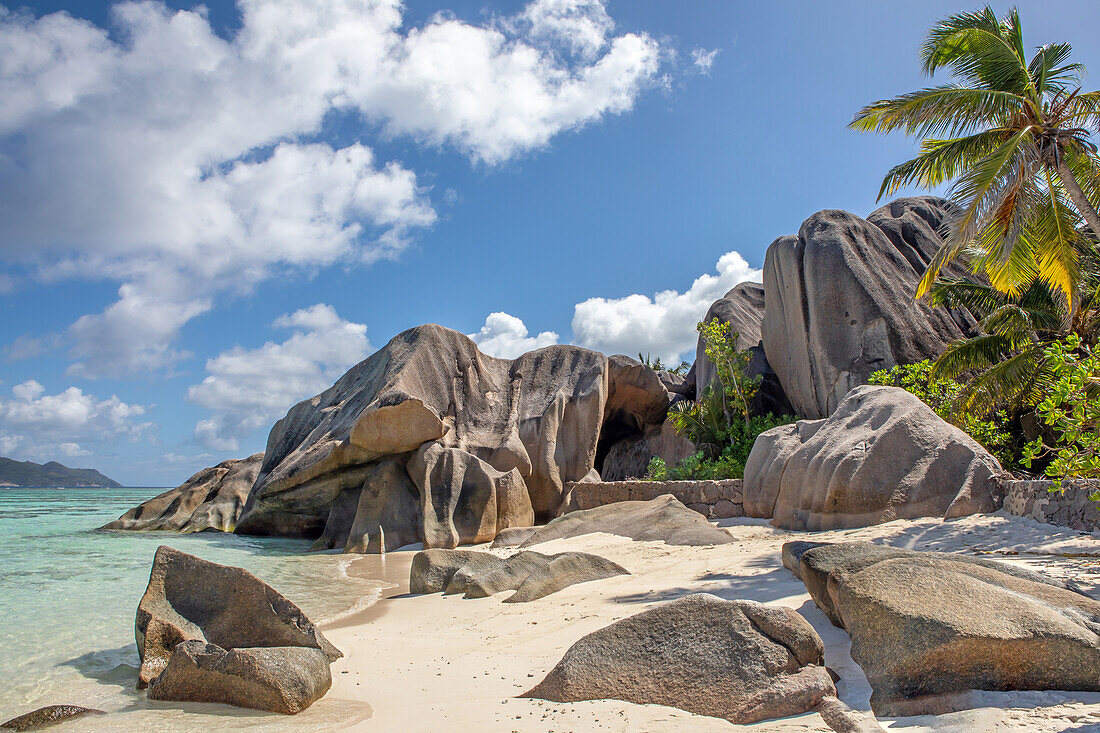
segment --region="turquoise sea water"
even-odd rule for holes
[[[99,532],[95,529],[164,489],[128,488],[124,489],[0,489],[0,682],[0,722],[48,704],[78,704],[121,713],[73,727],[134,729],[189,730],[210,727],[209,708],[222,715],[236,714],[223,706],[192,706],[190,713],[157,712],[158,703],[150,703],[132,690],[138,662],[133,627],[136,608],[147,584],[150,565],[157,546],[166,544],[212,561],[246,568],[303,608],[319,624],[368,605],[379,597],[384,583],[347,575],[353,556],[307,553],[308,541],[205,533],[183,535],[168,533]],[[331,705],[300,721],[306,729],[325,729],[326,712],[331,723],[361,715]],[[246,715],[234,718],[231,727],[286,729],[290,719],[280,716]]]

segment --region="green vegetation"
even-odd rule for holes
[[[988,418],[979,417],[972,413],[958,414],[955,407],[965,388],[954,380],[935,378],[932,361],[925,361],[876,372],[870,378],[870,384],[900,387],[913,394],[927,404],[943,419],[956,425],[997,457],[1004,466],[1013,465],[1017,459],[1012,448],[1012,436],[1007,429],[1008,417],[1003,410],[996,411]]]
[[[46,487],[53,488],[62,487],[71,488],[96,487],[115,488],[121,485],[93,469],[73,469],[53,461],[43,464],[39,464],[28,461],[19,462],[5,457],[0,457],[0,487]]]
[[[707,388],[698,401],[685,400],[675,403],[669,410],[668,419],[679,434],[692,441],[700,451],[670,468],[658,457],[653,458],[647,470],[646,480],[678,480],[743,478],[746,459],[757,436],[768,429],[795,421],[792,416],[752,415],[751,404],[762,378],[747,376],[750,354],[736,350],[737,332],[731,332],[729,324],[713,320],[697,325],[707,356],[716,367],[717,385]]]
[[[1034,460],[1044,458],[1051,459],[1044,472],[1054,480],[1056,488],[1060,488],[1063,479],[1069,477],[1100,478],[1100,359],[1082,344],[1078,336],[1072,335],[1065,340],[1048,345],[1044,350],[1045,363],[1054,376],[1051,390],[1036,408],[1036,413],[1046,427],[1052,431],[1054,438],[1048,443],[1044,437],[1037,438],[1025,447],[1023,461],[1029,468]],[[1100,500],[1100,492],[1095,492],[1091,498]]]
[[[642,355],[639,351],[638,360],[655,371],[666,371],[670,373],[682,376],[686,374],[689,370],[691,365],[685,361],[681,361],[679,365],[673,368],[668,365],[664,364],[660,358],[652,359],[649,354]]]
[[[915,294],[935,305],[969,309],[979,320],[977,334],[953,344],[934,364],[895,370],[878,378],[908,388],[997,454],[1006,466],[1019,465],[1014,447],[1026,443],[1021,462],[1054,478],[1097,475],[1096,413],[1087,400],[1096,398],[1096,363],[1091,351],[1097,344],[1100,319],[1100,257],[1096,238],[1100,230],[1100,158],[1090,132],[1100,126],[1100,91],[1081,91],[1082,66],[1071,61],[1072,48],[1066,43],[1045,44],[1029,56],[1024,45],[1021,21],[1015,8],[999,19],[989,6],[977,12],[955,14],[932,26],[921,49],[922,70],[929,77],[946,68],[952,75],[950,82],[871,103],[856,114],[851,128],[883,133],[900,130],[920,141],[919,155],[892,168],[881,183],[880,198],[913,184],[932,189],[950,183],[949,195],[958,209],[944,221],[944,243],[927,268]],[[942,272],[952,262],[966,267],[972,277],[945,277]]]

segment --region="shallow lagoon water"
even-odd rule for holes
[[[339,728],[370,715],[368,710],[350,710],[327,698],[294,719],[266,714],[254,714],[214,705],[170,706],[148,701],[133,689],[138,661],[133,629],[136,608],[147,583],[151,561],[158,545],[166,544],[205,559],[248,569],[301,607],[310,618],[322,625],[371,605],[388,584],[346,572],[356,556],[307,552],[309,541],[206,533],[183,535],[171,533],[100,532],[95,529],[164,489],[129,488],[121,489],[0,489],[0,682],[0,722],[48,704],[75,704],[99,708],[115,714],[65,725],[64,729],[109,729],[188,730],[210,727],[212,715],[234,717],[229,727],[274,730]]]

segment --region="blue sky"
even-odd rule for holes
[[[713,299],[738,280],[754,277],[769,243],[821,208],[872,211],[883,172],[915,149],[906,138],[857,135],[845,127],[860,105],[928,83],[918,74],[917,47],[930,23],[972,5],[942,2],[653,2],[638,0],[431,1],[317,0],[289,12],[287,2],[115,5],[52,0],[0,12],[0,286],[0,455],[94,467],[128,484],[175,485],[206,464],[262,450],[271,422],[405,328],[432,321],[475,335],[486,352],[506,356],[549,343],[576,343],[605,351],[691,358],[695,323]],[[1100,24],[1100,6],[1093,2],[1020,2],[1028,44],[1069,40],[1078,60],[1100,73],[1100,57],[1088,31]]]

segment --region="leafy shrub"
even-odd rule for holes
[[[699,400],[676,402],[669,411],[668,419],[679,434],[687,438],[699,449],[698,453],[683,460],[676,467],[669,467],[659,458],[654,458],[647,469],[646,480],[693,480],[742,478],[748,455],[757,436],[768,429],[795,421],[792,416],[776,417],[772,415],[752,416],[750,406],[761,381],[761,376],[748,377],[747,371],[751,357],[748,352],[739,352],[736,348],[737,332],[731,332],[729,324],[713,320],[697,327],[703,341],[706,355],[716,365],[717,385],[707,388]]]
[[[933,378],[933,362],[925,360],[913,364],[899,365],[887,370],[881,370],[872,374],[869,381],[873,385],[894,386],[904,389],[919,398],[944,420],[957,426],[994,455],[1005,466],[1015,465],[1017,458],[1012,447],[1011,435],[1007,428],[1008,419],[1004,411],[997,411],[990,415],[984,416],[973,413],[958,414],[955,408],[964,387],[954,380]]]
[[[749,424],[737,420],[723,434],[725,443],[718,455],[708,456],[707,451],[700,451],[682,461],[677,466],[669,467],[660,457],[654,457],[648,467],[645,480],[661,481],[676,480],[703,480],[743,478],[747,458],[758,435],[772,428],[792,422],[796,419],[792,416],[777,417],[771,414],[749,418]]]
[[[1096,433],[1100,426],[1100,359],[1084,346],[1079,336],[1072,334],[1063,341],[1052,343],[1044,349],[1044,355],[1054,375],[1055,379],[1049,394],[1036,406],[1036,414],[1056,437],[1049,445],[1041,436],[1025,446],[1022,463],[1030,468],[1034,459],[1053,458],[1045,470],[1046,475],[1053,479],[1055,490],[1060,490],[1063,479],[1072,477],[1095,478],[1100,476],[1100,436]],[[1100,492],[1095,492],[1091,498],[1100,500]]]

